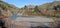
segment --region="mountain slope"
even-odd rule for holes
[[[53,2],[44,4],[40,6],[39,7],[40,11],[41,9],[42,14],[46,15],[55,16],[58,14],[59,16],[60,16],[59,14],[60,14],[60,12],[58,13],[58,11],[60,7],[58,7],[58,4],[60,6],[60,1],[55,1]]]
[[[32,7],[32,5],[29,6],[26,6],[21,9],[22,11],[21,13],[22,13],[22,15],[28,15],[28,16],[40,16],[40,15],[51,16],[52,17],[52,16],[54,17],[57,16],[57,17],[60,17],[59,13],[60,14],[60,12],[58,13],[58,10],[59,10],[59,6],[60,6],[60,1],[54,1],[54,2],[47,3],[39,6],[37,5],[37,9],[34,9],[36,6],[34,6]],[[58,9],[56,10],[55,7]],[[34,11],[37,10],[38,12]],[[59,6],[58,5],[59,5]],[[23,12],[23,13],[22,12]]]
[[[18,8],[13,5],[7,3],[3,1],[0,1],[0,11],[3,11],[1,13],[5,15],[6,16],[12,16],[14,14],[18,13],[19,8]]]
[[[12,16],[13,14],[17,14],[21,16],[42,16],[40,15],[47,16],[51,17],[49,16],[54,17],[60,17],[59,13],[60,15],[60,13],[59,9],[60,11],[60,1],[56,1],[49,3],[44,4],[39,6],[37,5],[38,6],[31,5],[25,6],[22,8],[21,9],[16,7],[15,6],[2,1],[0,1],[0,11],[2,11],[2,15],[3,14],[7,16]]]

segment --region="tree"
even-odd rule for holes
[[[7,6],[3,5],[5,4],[0,4],[0,6],[3,10],[7,10]]]
[[[35,13],[40,12],[38,8],[38,6],[35,6],[34,10],[35,8],[34,12],[37,12]]]
[[[0,9],[0,13],[1,15],[1,11]]]
[[[38,8],[38,6],[35,6],[34,11],[35,16],[36,15],[40,15],[40,11],[41,12]]]
[[[59,17],[59,15],[56,15],[60,13],[59,9],[60,11],[60,5],[56,5],[58,6],[54,6],[54,8],[55,12],[54,17]]]
[[[25,5],[24,8],[25,9],[28,7]]]
[[[58,5],[57,6],[60,10],[60,5]]]
[[[54,6],[54,10],[57,11],[58,10],[56,6]]]

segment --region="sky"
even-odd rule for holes
[[[25,6],[26,5],[41,5],[49,2],[53,2],[55,0],[2,0],[10,4],[16,5],[15,6],[20,8]]]

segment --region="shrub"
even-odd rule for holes
[[[2,10],[7,10],[7,8],[4,4],[0,4],[0,7],[4,9]]]

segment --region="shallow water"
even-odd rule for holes
[[[29,24],[30,26],[35,26],[35,25],[38,26],[37,24],[35,24],[35,23],[39,23],[39,22],[54,22],[54,20],[52,18],[44,18],[44,17],[39,17],[39,16],[28,16],[27,18],[26,16],[18,16],[15,14],[13,16],[11,16],[12,19],[15,19],[16,21],[18,21],[18,22],[16,22],[16,24],[13,23],[11,23],[11,26],[15,26],[16,25],[16,26],[20,24],[17,24],[19,21],[22,21],[22,22],[29,22]],[[44,23],[45,25],[49,26],[49,24],[48,23]],[[34,22],[34,23],[31,23],[31,22]],[[14,24],[14,25],[12,25],[12,24]],[[25,28],[25,25],[24,28]],[[21,22],[20,22],[21,23]],[[17,24],[17,25],[16,24]],[[31,25],[32,24],[32,25]],[[39,24],[40,25],[40,24]]]
[[[22,16],[17,16],[17,14],[13,14],[15,15],[11,16],[12,19],[16,19],[18,21],[24,21],[35,22],[53,22],[55,21],[51,18],[47,18],[39,16],[24,16],[26,17]]]

